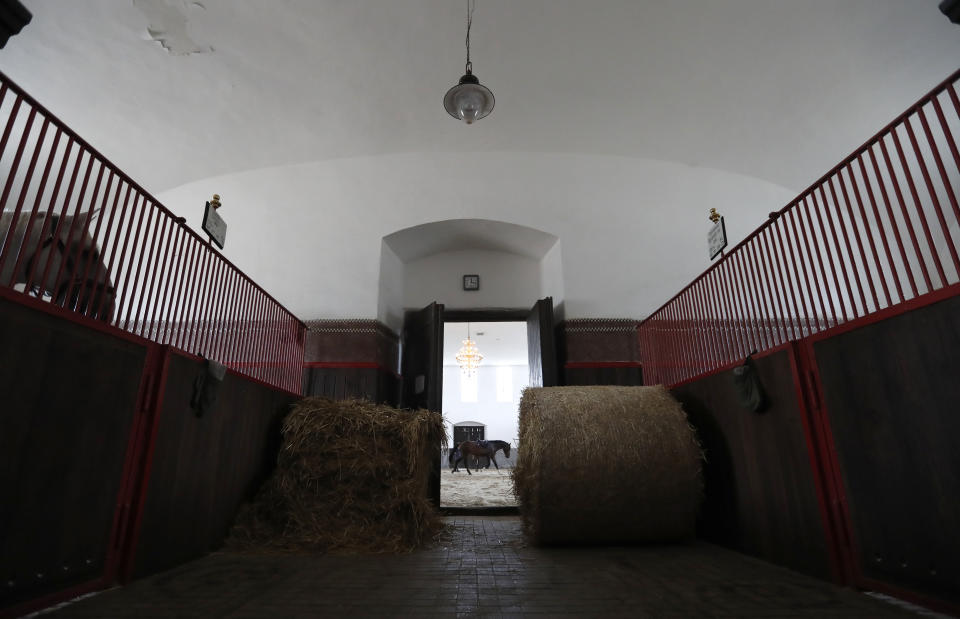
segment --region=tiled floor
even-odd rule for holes
[[[450,531],[441,545],[404,556],[299,556],[215,554],[154,577],[69,605],[50,616],[94,618],[211,617],[393,617],[468,616],[497,617],[542,616],[686,618],[707,617],[817,617],[868,618],[914,616],[883,602],[705,543],[657,547],[529,548],[521,535],[518,517],[449,517]]]

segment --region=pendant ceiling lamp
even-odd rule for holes
[[[469,322],[467,324],[467,338],[462,341],[462,345],[455,358],[464,375],[471,376],[475,374],[483,357],[479,352],[475,342],[470,339]]]
[[[475,0],[467,0],[467,23],[466,46],[467,57],[465,69],[466,73],[460,79],[458,84],[447,91],[444,97],[444,108],[452,117],[470,124],[490,114],[494,108],[495,100],[492,92],[486,87],[480,84],[478,79],[472,72],[472,63],[470,59],[470,32],[475,4]]]

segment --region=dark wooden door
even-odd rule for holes
[[[527,317],[528,359],[530,375],[530,386],[555,386],[559,384],[558,377],[558,367],[555,340],[552,296],[538,301],[530,311]]]
[[[423,408],[440,414],[442,402],[443,309],[444,305],[434,302],[421,310],[406,312],[402,336],[402,392],[401,407],[406,408]],[[433,464],[428,485],[429,495],[436,505],[440,505],[440,444],[429,447]]]
[[[402,338],[402,369],[403,383],[402,408],[422,408],[437,412],[441,412],[442,388],[443,311],[443,305],[435,302],[418,311],[408,311],[405,316]]]

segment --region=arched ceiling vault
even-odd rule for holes
[[[0,67],[155,193],[197,180],[247,170],[326,159],[410,152],[448,153],[493,151],[564,152],[651,158],[735,172],[799,190],[956,67],[960,35],[930,0],[749,0],[672,2],[627,0],[480,0],[475,16],[472,43],[475,71],[498,97],[495,113],[472,128],[454,122],[441,108],[441,97],[463,70],[464,2],[452,0],[405,0],[245,2],[230,0],[25,0],[35,20],[0,53]]]
[[[440,101],[463,72],[464,0],[288,0],[284,2],[204,0],[24,0],[35,19],[0,52],[2,70],[195,228],[203,202],[213,191],[223,194],[229,230],[226,255],[303,318],[376,316],[381,238],[400,229],[448,219],[490,219],[535,228],[559,238],[563,245],[563,283],[568,317],[645,315],[706,267],[704,240],[707,208],[720,207],[734,243],[958,67],[960,30],[937,11],[935,0],[692,0],[680,3],[657,0],[478,0],[472,35],[474,70],[497,98],[494,114],[469,127],[448,118]]]

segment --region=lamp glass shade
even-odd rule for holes
[[[473,76],[468,74],[461,79],[459,84],[451,88],[444,97],[444,107],[451,116],[470,124],[490,114],[494,108],[495,100],[491,91],[483,85],[479,84]],[[474,79],[467,81],[468,76]]]

